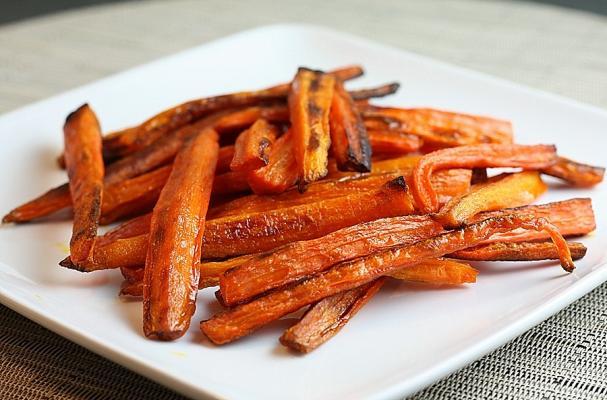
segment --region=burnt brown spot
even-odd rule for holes
[[[318,132],[314,129],[312,129],[310,135],[310,137],[308,145],[308,150],[313,151],[320,147],[320,139],[319,141],[320,132]]]
[[[407,185],[404,176],[400,176],[386,183],[386,188],[388,189],[395,190],[399,190],[406,191],[407,189]]]
[[[308,110],[309,118],[312,119],[317,119],[321,118],[323,110],[319,106],[312,102],[308,103]]]

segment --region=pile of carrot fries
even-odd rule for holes
[[[265,89],[193,100],[167,109],[138,125],[103,136],[95,112],[86,103],[68,116],[64,126],[65,148],[57,163],[67,171],[69,181],[12,210],[3,218],[3,223],[23,223],[42,219],[65,209],[72,209],[73,225],[69,256],[59,265],[83,272],[118,268],[124,279],[119,295],[143,298],[143,333],[151,339],[174,340],[185,334],[195,311],[198,290],[217,286],[216,299],[226,310],[200,323],[200,330],[216,345],[230,343],[286,315],[304,309],[298,321],[281,335],[280,342],[298,352],[310,352],[332,337],[391,279],[434,285],[474,284],[478,272],[469,261],[520,261],[557,260],[566,272],[574,269],[573,260],[585,257],[585,245],[564,239],[584,235],[596,229],[590,198],[577,198],[540,205],[531,205],[549,188],[541,177],[547,174],[575,187],[589,187],[601,183],[605,169],[578,163],[561,156],[553,144],[515,145],[511,123],[499,119],[424,108],[395,108],[372,105],[369,100],[395,93],[400,85],[393,83],[367,89],[347,90],[345,82],[364,74],[358,65],[326,72],[300,67],[292,81]],[[98,234],[98,226],[121,222],[103,235]],[[509,168],[517,172],[491,173],[491,168]]]

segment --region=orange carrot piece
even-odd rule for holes
[[[101,153],[101,132],[99,123],[92,109],[86,103],[69,115],[66,120],[64,127],[65,153],[66,166],[69,178],[69,187],[74,206],[74,217],[72,237],[70,241],[70,250],[72,262],[78,265],[87,263],[91,260],[100,217],[103,192],[104,165]]]
[[[71,206],[72,202],[68,183],[61,185],[46,192],[42,195],[19,206],[11,211],[2,218],[2,223],[23,223],[50,215],[58,211]]]
[[[205,226],[205,218],[209,203],[218,155],[218,134],[210,128],[194,138],[178,153],[170,176],[162,191],[152,214],[150,232],[150,244],[148,248],[145,265],[143,292],[144,301],[143,310],[143,329],[147,337],[162,340],[173,340],[183,335],[189,326],[191,317],[194,313],[199,277],[199,264],[201,257],[201,247]]]
[[[401,269],[389,274],[390,277],[405,281],[436,285],[460,285],[466,283],[475,283],[478,271],[468,264],[450,259],[439,258],[437,259],[428,259],[414,265]],[[553,249],[555,244],[548,243]]]
[[[424,213],[438,212],[439,201],[430,181],[430,177],[434,171],[453,168],[478,168],[501,167],[517,167],[534,170],[545,168],[553,164],[556,160],[556,150],[554,146],[546,145],[536,145],[491,144],[487,145],[474,145],[438,150],[421,158],[413,173],[411,183],[411,191],[418,205]]]
[[[233,145],[227,145],[229,146],[224,146],[219,149],[217,165],[216,170],[215,169],[216,174],[224,173],[230,171],[230,164],[234,156],[235,149]]]
[[[247,173],[239,171],[230,171],[217,175],[213,183],[213,196],[218,196],[249,192],[250,188],[248,181],[248,177]]]
[[[327,167],[329,147],[331,143],[329,125],[329,115],[333,94],[335,78],[329,74],[300,67],[292,82],[288,98],[293,146],[298,172],[298,180],[301,191],[310,183],[324,177],[328,172]]]
[[[429,258],[434,258],[476,245],[497,233],[510,231],[520,228],[532,230],[544,230],[548,232],[558,248],[563,268],[569,271],[574,268],[566,242],[554,227],[545,220],[510,215],[502,217],[490,219],[436,236],[407,246],[399,246],[348,262],[343,263],[291,287],[273,292],[250,302],[225,311],[200,324],[202,332],[215,344],[225,344],[247,335],[264,325],[294,311],[332,295],[361,286],[376,279]]]
[[[248,184],[255,194],[274,194],[283,192],[295,184],[298,176],[296,161],[293,148],[293,139],[291,131],[288,131],[276,141],[272,147],[269,157],[269,161],[267,165],[248,173],[247,178]]]
[[[415,135],[405,133],[390,131],[371,130],[368,133],[370,143],[373,150],[373,154],[386,156],[389,155],[400,155],[414,152],[420,149],[423,143],[419,137]]]
[[[550,260],[555,260],[559,259],[559,255],[552,242],[516,242],[512,243],[506,242],[497,242],[477,246],[452,253],[450,257],[467,260],[478,261],[527,261]],[[587,249],[582,243],[572,242],[567,242],[573,261],[583,258],[585,256]]]
[[[542,170],[543,173],[562,179],[575,186],[582,187],[590,187],[602,182],[605,170],[604,168],[598,167],[576,162],[563,157],[558,157],[556,163]]]
[[[277,128],[269,123],[264,119],[258,119],[251,127],[241,133],[237,138],[234,147],[234,154],[229,167],[233,171],[249,171],[258,169],[268,164],[269,160],[270,148],[276,137],[278,132]]]
[[[102,247],[119,239],[129,238],[149,233],[152,213],[148,213],[131,219],[121,224],[110,230],[103,235],[98,237],[96,243],[97,247]]]
[[[496,177],[485,183],[474,185],[469,192],[454,198],[442,208],[437,216],[437,220],[447,227],[455,227],[465,224],[468,219],[482,211],[491,211],[500,209],[517,207],[530,204],[548,189],[546,185],[542,180],[539,173],[535,171],[525,171],[514,174],[506,174]]]
[[[400,84],[396,82],[392,82],[387,84],[372,88],[364,89],[353,90],[349,91],[349,94],[352,99],[356,101],[363,101],[372,98],[378,98],[387,96],[396,93],[400,87]],[[338,79],[343,81],[343,79],[336,77]]]
[[[333,98],[330,110],[330,117],[329,121],[330,129],[331,147],[332,153],[337,162],[338,169],[345,171],[370,172],[371,168],[371,147],[369,143],[369,138],[361,116],[353,100],[349,94],[345,89],[342,81],[336,81],[335,85]]]

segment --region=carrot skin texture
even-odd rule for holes
[[[104,164],[101,153],[101,131],[98,120],[90,107],[86,103],[68,116],[64,125],[65,155],[66,167],[69,179],[69,187],[74,206],[74,216],[72,237],[70,241],[70,250],[72,262],[76,264],[85,264],[92,261],[93,248],[99,223],[103,193]]]
[[[327,173],[328,153],[330,145],[329,115],[333,94],[335,78],[330,75],[304,68],[299,68],[293,80],[288,97],[293,145],[298,170],[299,188],[303,191],[308,184],[324,177]]]
[[[143,308],[143,329],[147,337],[162,340],[173,340],[183,335],[189,326],[191,317],[194,313],[199,277],[199,264],[201,257],[201,244],[205,226],[205,218],[209,203],[218,155],[218,134],[210,129],[204,131],[187,143],[177,156],[170,176],[162,191],[152,214],[150,229],[150,242],[146,257],[143,290],[144,303]]]
[[[576,162],[563,157],[558,157],[556,163],[542,170],[543,173],[552,176],[562,179],[574,186],[581,187],[591,187],[603,181],[605,170],[605,168],[585,164]]]
[[[426,213],[438,212],[439,203],[438,198],[432,187],[430,180],[432,173],[439,170],[453,168],[513,167],[535,170],[545,168],[553,164],[556,160],[556,150],[554,146],[546,145],[536,145],[491,144],[487,145],[473,145],[439,150],[424,156],[418,163],[413,173],[411,183],[411,190],[416,202],[422,211]]]
[[[516,242],[512,243],[506,242],[495,242],[461,250],[451,254],[450,257],[466,260],[475,261],[529,261],[552,260],[560,259],[554,245],[550,242]],[[570,250],[572,259],[575,261],[584,257],[587,250],[583,244],[574,242],[568,242],[568,246]]]
[[[548,231],[561,253],[561,262],[564,268],[571,269],[573,265],[566,243],[554,228],[545,220],[510,215],[486,220],[463,228],[445,233],[408,246],[399,246],[335,266],[296,285],[282,290],[272,292],[267,295],[219,314],[208,320],[201,322],[200,326],[203,333],[215,344],[225,344],[249,334],[260,327],[302,307],[338,293],[361,286],[378,278],[425,259],[439,257],[480,243],[498,232],[506,232],[519,228]]]
[[[270,149],[277,135],[278,131],[276,127],[270,124],[265,119],[259,119],[249,128],[241,133],[236,140],[234,147],[234,155],[230,164],[231,171],[246,171],[255,170],[268,164]]]
[[[423,141],[417,136],[410,134],[399,132],[376,130],[370,130],[368,133],[370,143],[373,150],[373,154],[386,156],[393,155],[399,155],[411,153],[417,151],[422,147]]]
[[[335,85],[333,98],[330,110],[330,117],[329,121],[332,153],[336,160],[339,169],[345,171],[369,172],[371,169],[371,160],[372,150],[363,120],[353,100],[349,94],[345,89],[341,81],[336,81]]]

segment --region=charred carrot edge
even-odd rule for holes
[[[476,261],[528,261],[551,260],[559,259],[559,255],[552,242],[516,242],[514,243],[502,242],[481,245],[452,253],[450,257],[467,260]],[[567,244],[571,253],[571,256],[574,261],[582,258],[585,256],[587,249],[582,243],[572,242],[568,242]]]
[[[437,212],[439,205],[438,197],[432,187],[430,180],[432,173],[441,169],[460,168],[519,167],[525,169],[538,170],[552,165],[556,160],[556,150],[554,146],[542,145],[482,144],[484,145],[473,145],[439,150],[426,155],[420,159],[413,173],[411,183],[411,191],[417,204],[423,212],[428,213]]]
[[[400,84],[396,82],[392,82],[378,87],[366,89],[353,90],[349,91],[350,96],[353,100],[357,101],[362,100],[366,100],[372,98],[378,98],[387,96],[396,93],[400,87]]]
[[[547,185],[542,181],[539,173],[535,171],[524,171],[519,173],[502,175],[492,179],[486,183],[474,185],[469,192],[453,199],[442,208],[436,218],[446,227],[456,227],[462,225],[471,217],[482,211],[491,211],[500,209],[517,207],[530,204],[547,190]]]
[[[513,142],[512,127],[510,122],[492,118],[424,108],[410,109],[404,109],[368,106],[362,110],[364,116],[385,121],[400,130],[421,136],[425,142],[438,147],[449,147],[487,143],[507,144]]]
[[[561,256],[561,263],[566,270],[573,270],[573,263],[565,241],[555,228],[543,219],[539,219],[511,215],[489,219],[406,246],[399,246],[348,262],[343,263],[291,287],[272,292],[249,303],[241,305],[216,315],[200,324],[202,332],[215,344],[225,344],[249,334],[260,327],[302,307],[338,293],[361,286],[380,277],[417,263],[425,259],[438,257],[476,245],[499,232],[506,232],[521,228],[526,229],[547,231],[558,248]]]
[[[104,199],[102,204],[100,224],[108,224],[130,215],[139,215],[151,211],[157,200],[171,172],[172,166],[169,165],[131,179],[129,179],[107,186],[104,191]]]
[[[204,131],[185,145],[176,157],[171,174],[161,193],[152,215],[150,229],[150,240],[145,263],[143,293],[143,330],[147,337],[162,340],[173,340],[183,335],[189,326],[191,317],[194,313],[199,277],[199,264],[201,257],[201,247],[205,226],[205,216],[208,208],[218,155],[218,134],[210,129]]]
[[[330,144],[329,115],[333,95],[335,78],[320,71],[316,71],[305,68],[299,68],[293,80],[288,97],[291,125],[293,148],[297,165],[299,186],[301,191],[310,183],[324,177],[328,172],[327,168],[328,154]]]
[[[467,263],[445,258],[423,260],[419,263],[399,270],[388,275],[393,278],[406,281],[436,285],[460,285],[466,283],[475,283],[478,271]]]
[[[471,183],[472,185],[479,184],[487,182],[488,179],[487,170],[486,168],[473,168],[472,171]]]
[[[280,338],[281,344],[301,353],[309,353],[336,335],[363,306],[368,303],[384,284],[386,278],[380,278],[375,281],[354,289],[348,290],[323,299],[311,306],[298,323],[286,330]]]
[[[64,127],[65,151],[66,166],[69,178],[69,187],[74,209],[73,231],[70,243],[70,250],[72,261],[78,265],[85,264],[91,261],[100,216],[103,193],[104,166],[101,151],[101,132],[98,120],[90,107],[85,104],[69,115],[66,120]]]
[[[277,128],[269,123],[264,119],[258,119],[253,125],[239,135],[235,141],[234,150],[234,154],[229,167],[232,171],[246,171],[255,170],[268,164],[269,161],[270,149],[278,133]]]
[[[257,194],[276,194],[281,193],[291,187],[296,183],[298,175],[295,156],[293,150],[292,132],[288,131],[275,142],[270,152],[268,164],[254,171],[249,172],[246,179],[253,192]]]
[[[330,117],[329,121],[330,127],[331,149],[333,155],[337,161],[338,169],[345,171],[370,172],[371,168],[371,148],[368,135],[361,116],[353,100],[349,94],[345,89],[342,81],[335,81],[334,93],[330,110]]]
[[[104,156],[108,159],[112,159],[145,147],[166,133],[179,128],[211,113],[229,108],[253,105],[263,102],[274,101],[284,101],[289,89],[289,84],[283,84],[257,91],[235,93],[193,100],[163,111],[137,126],[108,134],[104,140]],[[362,75],[363,71],[360,66],[350,66],[330,72],[341,79],[348,80]]]
[[[380,155],[399,155],[411,153],[417,151],[422,147],[423,141],[417,136],[410,134],[398,132],[374,130],[370,130],[368,133],[370,144],[373,150],[373,154]]]
[[[605,172],[605,168],[579,163],[563,157],[558,157],[555,164],[542,170],[543,173],[562,179],[575,186],[582,187],[590,187],[602,182]]]
[[[436,235],[443,231],[443,226],[426,216],[405,216],[377,220],[344,228],[315,239],[290,243],[270,253],[257,256],[237,267],[229,270],[219,277],[220,292],[222,303],[229,306],[245,302],[249,299],[269,290],[295,282],[303,278],[323,271],[337,263],[368,255],[392,246],[407,245]]]

